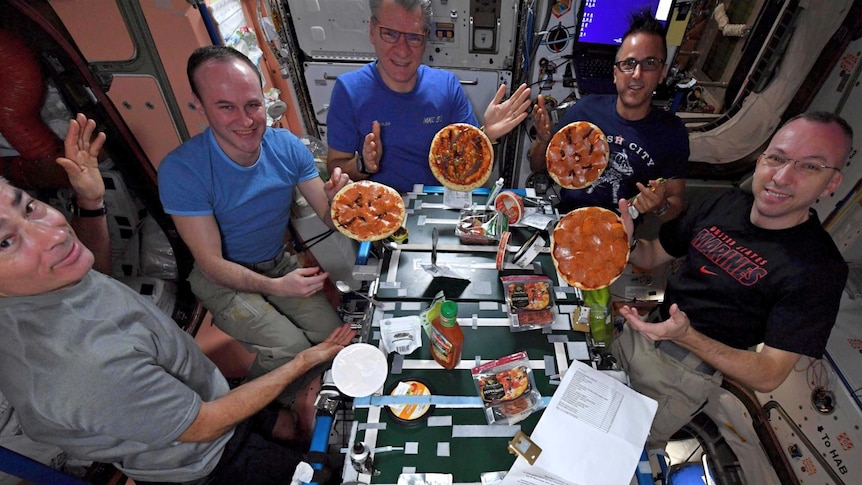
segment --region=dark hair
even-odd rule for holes
[[[394,3],[408,12],[412,12],[417,9],[421,9],[425,31],[430,33],[432,25],[432,9],[431,0],[394,0]],[[384,0],[369,0],[369,7],[372,20],[377,21]]]
[[[793,121],[800,119],[806,120],[814,123],[829,124],[835,124],[840,127],[845,136],[847,144],[847,149],[842,163],[846,162],[852,149],[853,141],[853,129],[845,119],[834,113],[823,111],[812,111],[798,114],[792,117],[782,124],[782,128]]]
[[[661,38],[664,55],[664,60],[667,61],[667,44],[665,36],[665,29],[661,22],[656,19],[648,8],[645,8],[640,10],[634,11],[631,15],[628,29],[624,34],[622,38],[623,42],[631,35],[642,33],[650,35],[654,35]]]
[[[198,48],[190,55],[187,64],[187,75],[189,83],[193,93],[196,97],[200,98],[194,79],[194,74],[200,66],[209,61],[226,62],[237,59],[247,64],[257,75],[261,86],[263,86],[262,76],[256,65],[245,55],[232,47],[211,45]]]

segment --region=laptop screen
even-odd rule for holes
[[[623,35],[628,28],[632,13],[648,8],[654,15],[659,20],[666,26],[673,2],[673,0],[581,0],[581,5],[578,16],[578,43],[584,43],[617,46],[621,44]]]

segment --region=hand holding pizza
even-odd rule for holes
[[[620,199],[618,203],[618,207],[620,214],[620,219],[623,225],[623,227],[629,239],[628,243],[629,243],[630,248],[635,239],[634,234],[634,221],[631,214],[628,210],[629,202],[627,199]]]
[[[332,201],[332,200],[340,189],[352,182],[351,181],[348,175],[342,171],[340,167],[335,167],[330,174],[330,178],[324,184],[324,191],[328,201]]]
[[[506,85],[502,84],[498,89],[493,99],[484,113],[485,127],[484,131],[490,140],[494,141],[508,133],[522,122],[527,116],[526,110],[528,109],[531,103],[530,98],[530,90],[526,84],[521,84],[518,88],[505,102],[501,102],[506,92]]]
[[[380,160],[382,156],[382,140],[380,134],[380,125],[378,121],[374,121],[372,125],[372,132],[366,135],[363,146],[361,155],[363,159],[364,168],[366,172],[373,174],[378,172],[380,168]]]

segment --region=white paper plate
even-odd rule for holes
[[[353,397],[366,397],[374,393],[382,387],[388,374],[388,367],[386,357],[377,347],[363,343],[355,343],[344,348],[335,357],[332,367],[332,377],[335,385],[343,394]]]

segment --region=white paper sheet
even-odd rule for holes
[[[582,485],[626,485],[631,483],[657,408],[657,402],[634,391],[615,379],[575,360],[571,365],[536,426],[530,438],[542,451],[535,463],[531,465],[521,457],[517,458],[502,485],[538,485],[559,484]]]
[[[472,207],[472,193],[469,191],[466,192],[456,191],[444,187],[443,207],[449,209],[466,209]]]

